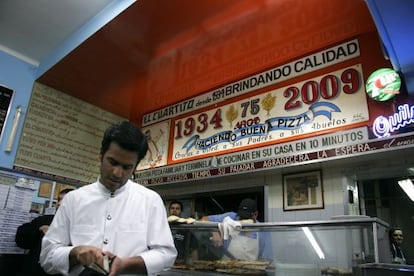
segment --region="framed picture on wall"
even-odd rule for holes
[[[322,176],[322,172],[318,170],[299,173],[289,174],[283,175],[283,210],[286,211],[300,210],[315,209],[323,209],[324,207],[323,191]]]

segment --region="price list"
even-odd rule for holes
[[[106,128],[110,125],[124,119],[97,107],[44,85],[36,83],[33,90],[31,100],[25,120],[14,165],[15,170],[28,171],[41,176],[49,176],[61,181],[77,181],[85,183],[95,181],[99,173],[99,154],[101,139]]]

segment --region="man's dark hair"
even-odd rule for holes
[[[62,190],[58,193],[61,194],[66,194],[74,190],[73,188],[67,188]]]
[[[169,207],[169,208],[174,204],[179,204],[181,208],[182,211],[183,209],[183,203],[177,200],[174,200],[170,202]]]
[[[102,140],[100,153],[103,155],[108,149],[111,143],[114,142],[124,149],[130,151],[136,152],[138,157],[137,164],[144,158],[147,152],[148,148],[147,140],[145,136],[140,129],[133,124],[127,121],[121,121],[121,122],[114,124],[107,129],[104,134],[103,140]]]

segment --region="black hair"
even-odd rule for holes
[[[74,190],[73,188],[67,188],[62,190],[58,193],[61,194],[66,194]]]
[[[126,121],[122,121],[117,123],[110,126],[105,132],[102,140],[100,152],[102,156],[108,150],[111,143],[114,142],[124,149],[130,151],[136,152],[138,157],[137,164],[144,158],[146,154],[148,149],[147,138],[139,128],[130,122]]]
[[[179,204],[181,208],[182,211],[183,209],[183,203],[177,200],[174,200],[170,202],[169,207],[170,208],[172,204]]]

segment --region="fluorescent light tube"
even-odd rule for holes
[[[11,152],[13,147],[14,141],[19,123],[21,114],[22,112],[22,107],[20,106],[18,106],[12,123],[12,128],[10,132],[5,150],[5,152]]]
[[[315,239],[313,235],[309,229],[308,227],[302,227],[302,229],[313,248],[319,257],[321,259],[325,259],[325,258],[324,254],[319,245]]]
[[[411,180],[409,179],[406,179],[398,181],[398,183],[400,186],[413,202],[414,200],[414,186]]]

